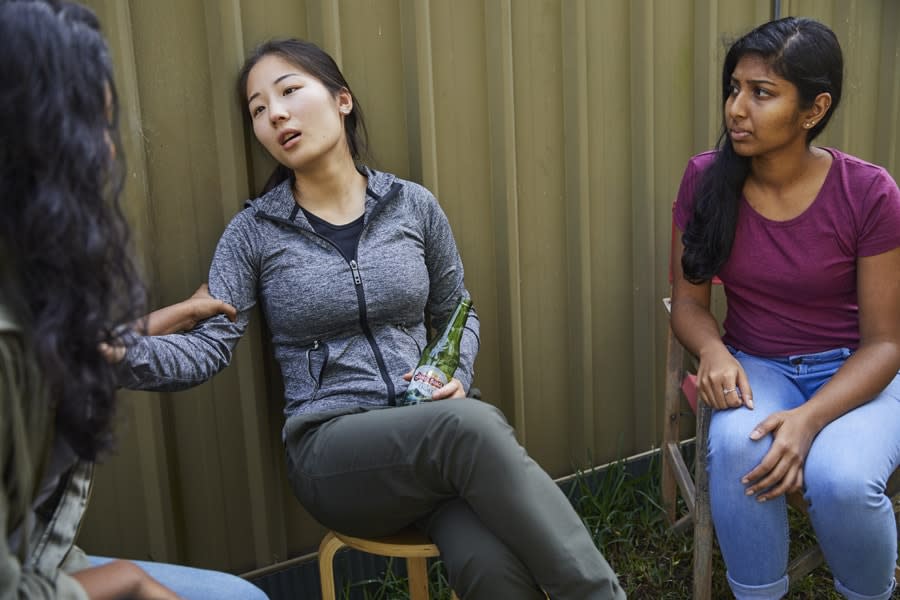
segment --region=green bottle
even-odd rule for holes
[[[433,391],[449,382],[459,365],[459,354],[462,335],[472,303],[471,298],[462,296],[453,314],[442,333],[434,338],[425,348],[406,391],[398,403],[402,406],[431,401]]]

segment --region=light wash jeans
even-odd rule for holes
[[[888,478],[900,462],[900,373],[877,397],[827,425],[814,440],[804,466],[805,499],[810,503],[809,516],[839,593],[851,600],[888,600],[895,586],[893,574],[897,559],[897,529],[890,500],[884,493]],[[829,380],[851,353],[842,348],[819,353],[774,359],[757,357],[731,349],[747,374],[753,393],[754,411],[744,407],[713,411],[708,444],[708,464],[712,515],[719,544],[727,566],[729,584],[737,599],[778,599],[787,593],[788,531],[787,508],[784,496],[761,503],[746,494],[740,479],[760,462],[772,444],[772,435],[755,442],[748,437],[754,427],[772,413],[800,406]]]
[[[227,573],[172,564],[134,560],[134,562],[152,577],[173,591],[184,600],[268,600],[268,596],[259,588],[239,577]],[[92,567],[101,565],[115,559],[105,557],[89,556],[88,559]]]

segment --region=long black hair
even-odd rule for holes
[[[733,43],[728,50],[722,70],[723,122],[715,159],[702,176],[694,200],[693,214],[683,235],[684,250],[682,264],[685,278],[695,284],[710,280],[728,259],[733,243],[741,194],[750,170],[751,159],[738,155],[733,148],[724,118],[724,107],[730,95],[732,74],[741,58],[747,55],[756,55],[765,60],[774,72],[797,87],[801,109],[809,108],[820,93],[826,92],[831,95],[831,109],[807,132],[807,145],[823,131],[840,102],[842,91],[843,61],[840,45],[832,30],[813,19],[789,17],[766,23],[754,29]]]
[[[368,141],[367,130],[361,105],[333,58],[318,46],[310,42],[294,38],[287,39],[272,39],[257,46],[246,59],[239,73],[237,84],[237,92],[239,105],[242,112],[247,114],[247,85],[250,71],[263,58],[269,55],[276,55],[295,65],[320,81],[334,96],[345,90],[353,97],[352,111],[344,117],[344,128],[347,144],[352,157],[356,162],[366,157],[368,150]],[[291,178],[293,174],[289,168],[278,164],[263,187],[263,194],[275,187],[284,180]]]
[[[63,1],[33,0],[7,0],[0,3],[0,226],[0,301],[14,312],[24,329],[25,346],[40,370],[44,393],[30,400],[54,414],[56,430],[80,457],[91,460],[110,447],[115,388],[112,372],[98,349],[98,343],[112,341],[115,324],[133,320],[143,312],[144,292],[128,248],[128,228],[118,205],[124,170],[117,131],[117,101],[109,54],[93,12],[81,6]]]

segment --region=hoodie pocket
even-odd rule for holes
[[[422,348],[417,338],[405,325],[401,324],[397,324],[396,328],[413,343],[416,348],[417,352],[416,351],[417,357],[422,355]]]
[[[328,363],[329,353],[329,349],[327,344],[316,339],[312,345],[307,348],[306,353],[306,357],[307,371],[312,384],[312,394],[316,394],[321,387],[323,375]]]

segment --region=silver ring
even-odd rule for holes
[[[726,395],[730,393],[732,393],[736,391],[736,388],[724,389],[723,387],[723,394]]]

